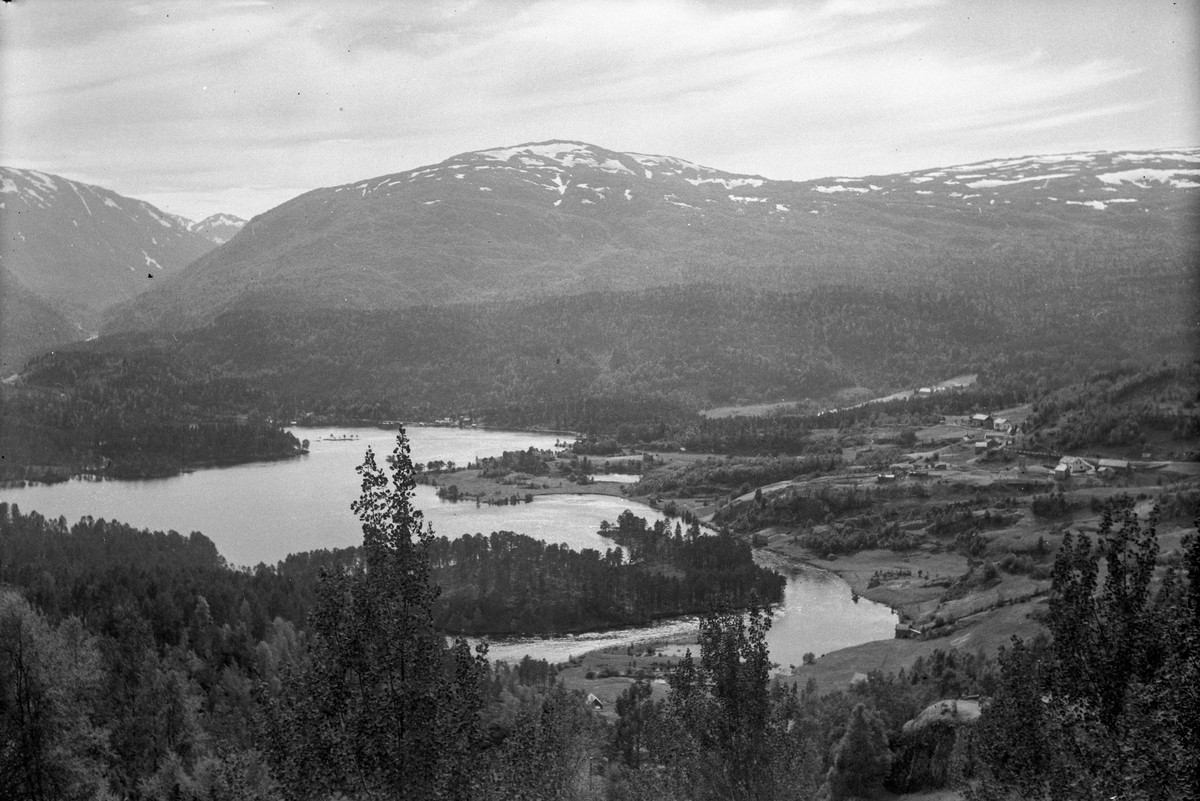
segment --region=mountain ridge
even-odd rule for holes
[[[994,276],[999,283],[1084,280],[1057,262],[1111,266],[1156,260],[1178,265],[1195,251],[1196,187],[1200,187],[1200,148],[1066,154],[1003,159],[889,175],[785,181],[723,171],[669,156],[617,152],[583,142],[555,140],[461,153],[437,164],[306,192],[249,221],[238,236],[147,293],[110,310],[104,331],[199,326],[234,308],[387,308],[643,288],[681,283],[740,281],[792,289],[845,281],[903,285],[914,281],[955,282],[962,274],[1012,265],[1011,274]]]

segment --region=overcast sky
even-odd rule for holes
[[[1200,144],[1197,0],[831,0],[824,2],[753,0],[497,0],[489,2],[193,0],[170,2],[119,0],[19,0],[0,6],[0,165],[40,169],[112,189],[196,220],[221,210],[249,218],[305,191],[436,163],[460,152],[548,139],[577,139],[617,150],[673,155],[720,169],[783,179],[898,172],[1007,156],[1103,149],[1180,147]]]

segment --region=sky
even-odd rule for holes
[[[303,192],[438,163],[460,152],[555,139],[580,140],[614,150],[675,156],[730,172],[793,180],[892,173],[1006,157],[1087,150],[1175,148],[1200,144],[1200,0],[489,0],[482,2],[328,0],[17,0],[0,4],[0,165],[45,171],[99,185],[195,220],[220,211],[250,218]]]

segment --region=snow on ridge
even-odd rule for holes
[[[478,151],[472,154],[486,159],[506,162],[517,156],[522,164],[532,167],[550,166],[544,163],[549,161],[568,168],[578,165],[592,167],[608,172],[623,172],[636,175],[634,171],[616,159],[598,155],[592,146],[581,143],[563,142],[522,145],[506,148]]]
[[[20,192],[15,182],[9,178],[5,177],[0,179],[0,193],[10,193],[19,194]]]
[[[636,175],[636,173],[616,159],[607,159],[599,165],[601,169],[611,172],[626,172],[632,175]]]
[[[471,154],[500,161],[508,161],[515,155],[530,154],[554,160],[563,153],[571,153],[590,152],[592,147],[583,143],[565,142],[548,142],[550,143],[520,145],[511,147],[476,151]]]
[[[677,157],[635,153],[625,153],[644,167],[674,167],[677,171],[692,170],[698,173],[717,173],[716,169],[691,162]]]
[[[831,193],[846,192],[866,193],[872,191],[865,187],[850,187],[840,184],[832,186],[814,186],[813,189],[818,192],[827,194]]]
[[[245,221],[233,215],[222,213],[218,213],[208,217],[196,224],[197,225],[205,224],[210,225],[230,225],[240,227],[244,225]]]
[[[103,199],[104,205],[123,211],[123,209],[114,201],[106,195]]]
[[[161,270],[163,269],[161,265],[154,259],[145,252],[145,250],[141,250],[145,259],[146,266],[156,269]]]
[[[935,180],[935,177],[922,175],[910,178],[910,183],[922,183]]]
[[[1114,155],[1113,161],[1130,161],[1135,162],[1153,160],[1174,160],[1190,162],[1200,162],[1200,153],[1193,152],[1167,151],[1136,152],[1129,152]]]
[[[1010,179],[1005,179],[991,178],[968,182],[966,185],[973,189],[986,188],[990,188],[1021,183],[1048,180],[1057,178],[1074,177],[1073,173],[1051,173],[1051,174],[1028,176],[1022,176]]]
[[[168,228],[172,228],[171,223],[164,219],[148,204],[142,202],[141,205],[143,209],[161,225]]]
[[[685,178],[686,181],[694,186],[698,186],[702,184],[709,183],[721,184],[728,190],[744,186],[760,187],[764,182],[762,179],[752,178],[717,178]]]
[[[25,173],[29,180],[44,191],[53,193],[59,189],[50,176],[33,170],[26,170]]]
[[[747,204],[753,202],[765,203],[768,202],[766,198],[762,198],[747,196],[741,196],[730,194],[727,196],[733,201]]]
[[[1200,175],[1200,169],[1140,168],[1135,168],[1127,170],[1100,174],[1096,176],[1102,183],[1118,185],[1125,183],[1130,183],[1143,188],[1149,188],[1150,182],[1167,183],[1176,188],[1193,188],[1199,185],[1190,180],[1174,178],[1177,175]]]
[[[1091,201],[1065,201],[1066,204],[1071,205],[1078,205],[1087,206],[1099,210],[1104,210],[1106,207],[1106,203],[1098,200],[1093,200]]]

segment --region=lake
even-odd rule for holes
[[[289,553],[361,544],[361,529],[349,506],[359,496],[360,480],[355,470],[369,445],[382,466],[395,444],[395,430],[368,428],[296,428],[292,433],[310,442],[310,454],[295,459],[200,470],[174,477],[139,481],[70,480],[59,484],[0,489],[0,499],[51,518],[65,517],[69,523],[90,515],[153,530],[199,531],[211,539],[230,564],[247,566],[278,561]],[[439,537],[509,530],[579,549],[593,548],[602,552],[615,544],[597,533],[602,520],[613,522],[627,508],[652,522],[662,516],[647,505],[607,495],[537,495],[531,503],[512,506],[476,506],[473,501],[452,503],[439,499],[433,487],[417,485],[414,501]],[[863,599],[853,604],[849,587],[838,576],[819,570],[793,568],[760,552],[756,558],[788,576],[789,582],[768,639],[773,659],[784,667],[799,663],[804,652],[822,653],[871,640],[892,637],[896,618],[889,608]],[[415,426],[407,428],[414,463],[438,459],[462,465],[507,451],[553,448],[559,438],[553,434]],[[589,650],[696,631],[696,619],[681,619],[646,629],[599,632],[555,639],[516,640],[492,643],[492,657],[516,662],[523,654],[559,661]]]

